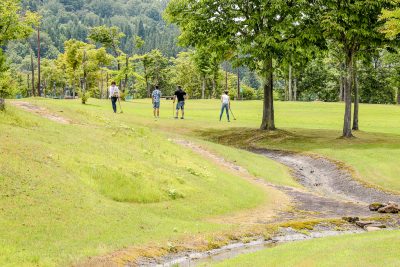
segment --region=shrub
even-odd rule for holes
[[[86,104],[89,98],[90,98],[90,93],[88,92],[84,92],[86,93],[82,93],[81,98],[82,104]]]

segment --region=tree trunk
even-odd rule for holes
[[[212,80],[212,98],[215,98],[216,96],[216,77],[214,76]]]
[[[37,38],[38,54],[38,95],[40,98],[41,94],[41,67],[40,69],[41,65],[40,48],[40,29],[38,26],[37,33]]]
[[[238,67],[237,72],[237,99],[239,100],[241,98],[240,95],[240,72]]]
[[[45,99],[46,97],[47,82],[46,79],[44,79],[43,86],[43,95]]]
[[[119,75],[120,73],[121,67],[118,57],[117,59],[117,69]],[[122,80],[120,79],[119,84],[118,86],[120,87],[118,88],[122,90]]]
[[[101,71],[101,75],[100,88],[100,99],[103,99],[104,89],[104,80],[103,71]]]
[[[297,101],[297,78],[295,78],[294,81],[293,96],[293,101]]]
[[[148,79],[149,78],[145,77],[146,86],[147,92],[147,97],[151,97],[151,89],[149,84]]]
[[[126,57],[126,70],[124,84],[124,88],[123,92],[125,93],[128,83],[128,74],[129,62],[129,58],[127,54]]]
[[[109,75],[107,71],[106,76],[106,99],[108,99],[109,95],[109,89],[108,91],[109,81]]]
[[[397,93],[397,104],[399,104],[400,106],[400,88],[398,88]]]
[[[290,101],[294,100],[292,98],[293,94],[292,89],[292,67],[290,63],[289,66],[289,74],[288,89],[288,100]]]
[[[75,71],[74,69],[73,78],[73,82],[72,86],[74,87],[72,87],[73,93],[73,99],[75,99]]]
[[[339,101],[344,101],[344,80],[342,75],[340,75],[339,86]]]
[[[345,107],[344,122],[343,131],[343,135],[341,136],[348,138],[353,137],[351,127],[351,117],[352,103],[351,92],[352,88],[353,68],[354,53],[351,49],[350,51],[347,51],[346,58],[346,84],[344,92]]]
[[[27,74],[27,96],[29,97],[31,93],[30,92],[30,76],[31,75]]]
[[[145,63],[143,63],[145,77],[146,87],[147,93],[147,97],[150,97],[151,95],[150,87],[149,84],[147,71],[147,67]]]
[[[2,98],[0,98],[0,111],[4,111],[5,109],[5,100]]]
[[[206,83],[206,78],[204,74],[202,84],[202,99],[205,99],[205,95]]]
[[[230,90],[228,88],[228,64],[226,60],[225,63],[225,91],[226,91]]]
[[[266,63],[265,70],[264,93],[263,114],[262,123],[260,128],[263,130],[275,130],[274,116],[273,97],[273,61],[271,57],[270,59],[266,60],[265,65]]]
[[[357,67],[357,62],[358,61],[354,60],[353,75],[353,83],[354,93],[354,108],[353,121],[353,125],[352,130],[359,130],[359,90],[358,86]]]
[[[35,75],[34,70],[33,55],[31,51],[31,75],[32,81],[31,79],[32,87],[32,96],[35,96],[36,92],[35,94],[35,77],[34,79]]]

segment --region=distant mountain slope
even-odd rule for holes
[[[22,0],[24,8],[39,12],[42,17],[42,31],[43,53],[45,57],[54,57],[57,52],[63,50],[63,45],[65,41],[72,38],[84,41],[87,40],[88,33],[91,27],[105,24],[111,26],[118,26],[125,33],[126,37],[122,40],[121,45],[122,50],[129,53],[136,52],[134,46],[133,40],[135,35],[141,36],[146,42],[141,52],[146,52],[156,48],[160,49],[166,56],[173,56],[183,49],[176,45],[178,31],[176,27],[166,24],[162,17],[162,13],[169,0],[41,0]],[[35,49],[34,44],[31,48]]]

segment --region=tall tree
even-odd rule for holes
[[[207,76],[211,74],[212,73],[211,60],[210,62],[211,56],[211,55],[206,48],[202,47],[197,49],[196,49],[194,54],[193,57],[195,65],[197,70],[201,75],[202,82],[201,97],[203,99],[205,99],[205,95],[206,87]]]
[[[20,1],[16,0],[2,0],[0,4],[0,62],[2,62],[2,66],[0,66],[0,76],[7,69],[5,65],[4,55],[2,49],[10,40],[22,39],[28,37],[33,30],[32,26],[37,25],[40,18],[34,13],[28,11],[26,12],[21,12],[21,8]],[[0,95],[0,102],[4,104],[4,100],[1,98],[5,97],[5,94]],[[0,92],[2,89],[0,87]]]
[[[65,42],[65,51],[64,58],[66,63],[67,69],[67,73],[69,77],[70,82],[72,86],[73,93],[73,97],[75,98],[76,92],[76,84],[80,76],[80,75],[79,71],[82,64],[82,60],[81,49],[82,49],[88,44],[72,39],[70,40]]]
[[[397,4],[391,0],[375,0],[371,1],[359,0],[321,0],[324,11],[324,15],[321,23],[324,29],[326,37],[335,41],[340,47],[345,57],[346,80],[344,93],[345,99],[345,109],[343,129],[343,137],[353,137],[351,121],[352,115],[352,98],[351,94],[354,83],[354,67],[355,59],[362,46],[377,46],[383,44],[387,40],[380,30],[385,21],[379,19],[383,9],[392,10]]]
[[[319,40],[312,26],[318,20],[312,17],[318,13],[309,11],[316,7],[311,1],[295,0],[288,1],[274,0],[257,0],[253,1],[239,0],[216,1],[210,0],[199,1],[193,0],[172,0],[167,7],[166,16],[169,21],[178,25],[181,30],[180,41],[185,45],[197,47],[206,44],[207,42],[227,44],[235,54],[241,54],[246,56],[238,57],[239,63],[247,66],[252,70],[257,70],[264,81],[264,102],[261,129],[268,130],[275,130],[273,98],[273,61],[286,51],[288,43],[294,41],[300,46],[308,40]],[[312,38],[303,38],[312,35]]]
[[[121,32],[119,28],[114,26],[113,27],[109,27],[102,25],[104,26],[100,26],[92,28],[89,35],[89,39],[104,46],[106,49],[110,49],[114,55],[117,60],[117,70],[120,71],[121,67],[121,65],[119,59],[121,55],[122,52],[120,48],[120,43],[121,39],[125,37],[125,34]],[[121,89],[121,82],[120,80],[119,86]]]
[[[152,51],[136,58],[142,62],[142,64],[144,73],[144,77],[146,84],[147,97],[151,97],[151,86],[159,85],[161,88],[166,82],[166,72],[168,64],[169,63],[168,58],[164,57],[160,50],[152,50]]]

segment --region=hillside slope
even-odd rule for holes
[[[152,241],[166,247],[168,240],[184,235],[204,233],[235,227],[204,220],[213,217],[255,207],[263,203],[268,206],[276,196],[272,190],[268,194],[198,155],[169,141],[165,135],[150,128],[119,122],[117,116],[129,116],[122,113],[111,116],[101,116],[97,105],[76,105],[62,109],[46,100],[46,104],[61,116],[66,116],[73,124],[61,123],[9,106],[7,112],[0,112],[0,184],[0,250],[0,266],[51,266],[76,262],[88,256],[108,253],[128,246],[145,245]]]

